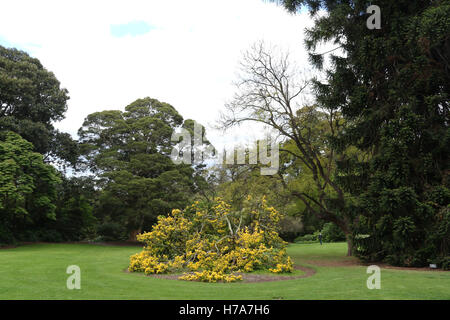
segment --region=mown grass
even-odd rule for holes
[[[289,246],[288,251],[295,263],[314,268],[317,273],[310,277],[290,280],[253,283],[204,283],[152,278],[140,274],[123,272],[127,268],[129,256],[139,251],[140,247],[103,246],[83,244],[42,244],[26,245],[15,248],[0,250],[0,299],[245,299],[405,299],[450,299],[450,272],[420,271],[381,269],[381,290],[369,290],[366,286],[367,275],[365,266],[317,266],[312,262],[323,261],[331,263],[346,261],[353,259],[345,257],[346,243],[334,243],[321,246],[317,244],[294,244]],[[78,265],[81,269],[81,290],[66,289],[66,268],[70,265]]]

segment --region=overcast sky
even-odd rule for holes
[[[215,122],[226,101],[231,99],[234,89],[232,85],[242,53],[256,41],[262,40],[290,51],[300,66],[308,64],[303,43],[303,30],[313,23],[306,13],[290,14],[276,4],[261,0],[217,0],[167,1],[162,0],[132,1],[41,1],[0,0],[1,15],[0,24],[0,45],[20,48],[40,60],[47,69],[53,72],[70,94],[66,119],[55,126],[75,136],[85,117],[92,112],[113,109],[122,109],[134,100],[148,96],[172,104],[185,119],[192,118],[207,126],[207,134],[212,143],[219,147],[232,135],[238,135],[237,130],[224,135],[208,127]]]

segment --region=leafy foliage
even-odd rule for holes
[[[175,144],[171,139],[173,131],[183,124],[183,119],[172,105],[149,98],[137,100],[125,108],[125,112],[115,110],[92,113],[88,116],[79,132],[82,152],[85,158],[85,166],[99,175],[98,186],[102,188],[96,215],[103,221],[112,221],[124,226],[130,235],[130,240],[134,240],[137,233],[141,232],[144,226],[148,226],[155,222],[157,216],[178,207],[184,207],[196,189],[195,171],[190,165],[173,163],[170,154]]]
[[[261,164],[224,164],[210,169],[211,175],[215,175],[217,180],[217,186],[212,185],[216,192],[225,202],[229,203],[232,211],[239,211],[243,209],[248,197],[261,198],[265,196],[268,202],[278,210],[284,213],[279,225],[279,233],[282,239],[286,241],[292,241],[299,233],[303,231],[303,224],[299,215],[301,212],[295,204],[289,191],[283,185],[282,178],[278,175],[260,175]],[[246,156],[248,159],[248,152]]]
[[[54,203],[56,196],[56,187],[60,180],[55,169],[51,166],[44,163],[41,155],[32,151],[33,147],[31,143],[25,140],[17,134],[9,131],[4,131],[0,133],[0,216],[2,228],[0,235],[0,242],[10,242],[23,232],[32,224],[37,224],[50,220],[55,219],[55,211],[56,207]]]
[[[60,84],[54,75],[43,67],[39,60],[31,57],[25,52],[14,49],[8,49],[0,46],[0,130],[7,130],[16,132],[28,141],[32,142],[35,151],[44,155],[48,160],[75,163],[77,159],[77,144],[69,135],[58,131],[53,126],[53,122],[62,120],[67,109],[67,102],[69,98],[67,90],[60,88]]]
[[[319,59],[313,59],[318,45],[323,42],[333,43],[339,51],[335,51],[329,55],[330,68],[326,70],[326,81],[315,81],[316,99],[321,106],[340,110],[345,120],[345,130],[331,140],[338,148],[358,147],[358,155],[346,156],[338,160],[338,184],[355,199],[353,208],[357,215],[353,228],[358,254],[363,259],[372,261],[383,260],[397,265],[423,266],[431,259],[448,256],[448,234],[441,234],[438,230],[443,221],[442,212],[449,202],[448,193],[449,184],[448,173],[450,137],[449,123],[450,45],[448,34],[450,27],[450,2],[443,1],[377,1],[382,13],[381,30],[371,30],[366,27],[366,10],[372,1],[356,1],[286,0],[285,5],[295,11],[301,4],[307,4],[311,14],[317,18],[313,27],[307,31],[306,45],[312,56],[311,61],[321,70],[324,66]],[[320,16],[319,9],[326,9],[326,14]],[[434,198],[435,193],[441,193],[439,199]]]
[[[346,239],[344,234],[335,224],[331,223],[325,223],[322,230],[323,241],[326,242],[334,242],[343,241]]]

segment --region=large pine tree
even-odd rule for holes
[[[450,0],[437,1],[385,0],[376,1],[310,0],[285,0],[284,5],[293,12],[305,5],[316,19],[313,27],[307,31],[306,46],[310,53],[311,62],[318,68],[323,68],[325,59],[329,58],[331,63],[326,72],[326,81],[315,81],[316,97],[318,102],[328,109],[336,108],[342,111],[347,124],[346,131],[334,142],[341,147],[356,146],[362,151],[358,157],[341,159],[338,174],[340,183],[356,200],[354,231],[357,254],[366,260],[375,261],[383,260],[396,265],[421,266],[434,261],[444,266],[449,262],[450,227],[449,152],[450,142],[449,115],[450,59]],[[381,10],[381,29],[368,29],[366,22],[371,15],[366,9],[375,3]],[[326,55],[316,51],[321,42],[331,42],[339,49]]]

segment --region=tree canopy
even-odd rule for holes
[[[49,219],[56,219],[55,210],[56,188],[60,180],[56,171],[52,166],[44,163],[41,155],[32,151],[33,147],[31,143],[25,140],[16,133],[8,131],[2,131],[0,134],[0,222],[0,242],[10,242],[16,238],[18,234],[25,232],[28,227],[33,224],[45,223]]]
[[[176,143],[170,140],[175,129],[183,125],[183,118],[171,105],[149,98],[137,100],[126,107],[124,112],[115,110],[93,113],[88,116],[79,131],[81,147],[87,167],[94,172],[99,174],[98,186],[102,188],[103,192],[100,198],[100,211],[113,220],[120,221],[125,225],[132,239],[146,226],[147,228],[156,221],[156,217],[166,213],[175,208],[182,208],[193,195],[196,188],[195,170],[188,164],[175,164],[170,157],[171,152]]]
[[[53,123],[64,119],[67,108],[68,91],[60,87],[60,83],[52,72],[45,69],[38,59],[31,57],[25,52],[0,46],[0,130],[8,130],[16,132],[28,141],[32,142],[36,152],[43,154],[48,161],[60,159],[75,164],[77,157],[77,146],[69,134],[60,132],[54,128]]]

